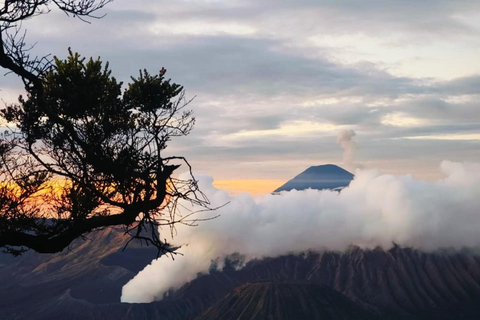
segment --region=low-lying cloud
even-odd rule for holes
[[[343,250],[352,245],[368,248],[379,246],[389,248],[393,243],[428,250],[444,247],[475,247],[480,245],[480,163],[457,163],[445,161],[440,165],[445,178],[434,182],[416,180],[410,175],[401,176],[383,175],[375,170],[357,170],[355,178],[349,186],[340,192],[311,190],[285,192],[280,195],[267,195],[255,198],[247,194],[232,197],[222,190],[215,189],[212,185],[213,179],[206,176],[199,177],[202,190],[206,193],[214,205],[229,204],[215,212],[219,217],[213,220],[200,223],[198,227],[178,226],[178,235],[171,239],[167,238],[171,243],[182,246],[174,260],[166,256],[155,260],[123,287],[122,302],[149,302],[161,299],[169,289],[175,289],[192,280],[200,273],[207,273],[212,261],[223,258],[233,253],[242,253],[247,260],[310,250]]]

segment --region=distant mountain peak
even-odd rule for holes
[[[301,173],[285,183],[285,184],[275,190],[274,192],[297,190],[304,190],[309,188],[321,190],[324,189],[330,189],[339,190],[349,185],[354,176],[353,174],[336,165],[330,164],[324,164],[326,165],[311,166]]]

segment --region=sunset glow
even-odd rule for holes
[[[275,189],[282,185],[286,181],[280,180],[256,179],[245,179],[241,180],[214,180],[213,185],[217,188],[225,190],[230,194],[234,195],[245,192],[254,195],[260,195],[272,193]]]

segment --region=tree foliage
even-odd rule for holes
[[[180,199],[208,208],[208,201],[199,190],[188,163],[183,157],[166,157],[162,153],[171,137],[187,135],[195,122],[191,112],[185,109],[189,101],[185,101],[183,88],[165,78],[165,69],[154,75],[142,70],[123,91],[122,86],[111,74],[108,65],[102,65],[101,60],[86,60],[71,52],[67,60],[31,56],[22,21],[57,9],[85,21],[90,18],[102,18],[96,12],[114,0],[8,0],[0,2],[0,67],[18,75],[23,82],[27,93],[17,104],[7,106],[1,113],[4,122],[8,121],[9,129],[5,131],[0,140],[0,246],[17,255],[28,247],[40,252],[59,252],[76,239],[95,229],[115,225],[123,225],[132,238],[140,238],[156,246],[160,251],[171,251],[170,247],[159,238],[155,227],[162,224],[172,227],[177,223],[195,223],[187,216],[179,216],[176,209]],[[184,180],[175,179],[172,174],[183,161],[190,170],[190,176]]]
[[[141,238],[163,251],[171,250],[154,231],[159,224],[173,227],[176,223],[194,223],[188,216],[180,216],[177,209],[178,201],[183,200],[208,208],[208,201],[198,189],[196,181],[192,175],[184,180],[175,179],[172,174],[182,162],[190,168],[186,158],[174,156],[164,156],[163,152],[171,138],[189,134],[195,121],[191,111],[186,109],[189,101],[185,100],[183,87],[165,78],[165,69],[154,75],[142,70],[122,91],[122,84],[112,77],[108,64],[103,65],[99,59],[84,59],[79,54],[71,52],[66,60],[54,59],[54,65],[39,77],[41,84],[40,95],[36,87],[24,97],[20,96],[19,102],[2,109],[2,117],[13,126],[3,138],[0,151],[2,159],[0,171],[3,182],[0,187],[0,246],[18,252],[18,247],[31,248],[39,252],[59,252],[75,239],[97,228],[122,224],[133,238]],[[148,225],[153,232],[147,235],[141,231]]]

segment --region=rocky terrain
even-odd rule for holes
[[[395,246],[389,250],[363,250],[353,247],[345,252],[310,252],[252,261],[239,269],[237,256],[233,256],[226,264],[223,270],[212,270],[168,295],[164,300],[148,304],[120,304],[121,287],[156,256],[155,249],[137,244],[122,251],[127,239],[119,229],[105,229],[91,235],[92,240],[80,241],[63,253],[51,255],[40,255],[30,251],[20,258],[0,255],[0,319],[230,319],[480,319],[480,257],[472,252],[454,252],[440,251],[429,253]]]
[[[317,300],[317,293],[313,296],[307,292],[318,292],[319,297],[328,295],[327,287],[342,295],[332,296],[331,300],[324,299],[327,310],[333,310],[337,306],[347,317],[349,311],[355,312],[360,320],[366,313],[371,320],[379,315],[383,319],[480,319],[480,259],[477,255],[467,252],[444,252],[426,253],[406,248],[394,247],[389,250],[364,250],[353,248],[343,253],[328,252],[320,253],[307,253],[303,255],[292,255],[251,262],[241,270],[225,270],[200,277],[174,294],[174,299],[191,299],[203,288],[211,288],[205,296],[212,300],[223,299],[217,306],[226,313],[225,306],[230,304],[232,314],[238,314],[239,299],[243,296],[246,301],[250,300],[252,288],[244,285],[265,281],[271,284],[254,287],[261,291],[276,291],[277,303],[296,292],[293,304],[282,303],[282,313],[286,315],[293,309],[298,311],[299,306],[312,304],[323,306]],[[237,318],[241,319],[256,318],[255,314],[265,307],[265,303],[259,303],[255,312]],[[212,315],[212,319],[216,319],[214,310],[210,309],[205,315]],[[341,316],[331,313],[330,317],[334,319]],[[273,319],[285,319],[276,315]],[[329,318],[327,315],[317,319]],[[349,306],[344,300],[350,301]]]
[[[246,319],[336,319],[340,320],[357,319],[373,319],[377,317],[349,299],[329,287],[312,282],[305,281],[279,282],[266,281],[247,283],[238,287],[202,314],[198,319]]]

